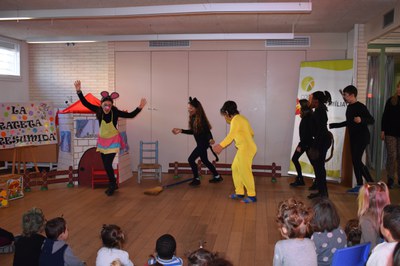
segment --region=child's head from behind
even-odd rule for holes
[[[117,260],[112,261],[110,266],[122,266],[121,261],[119,259],[115,259]]]
[[[359,220],[357,219],[350,219],[346,224],[345,228],[345,232],[347,237],[348,242],[348,246],[352,246],[360,244],[361,238],[361,229],[359,225]]]
[[[379,182],[375,184],[364,184],[361,188],[359,192],[358,199],[358,217],[362,217],[364,215],[368,214],[374,218],[375,227],[378,229],[381,222],[381,217],[383,208],[390,203],[389,191],[387,185],[383,182]]]
[[[68,237],[68,232],[65,219],[61,217],[58,217],[47,221],[45,229],[46,234],[47,238],[48,238],[52,240],[66,240]]]
[[[211,252],[206,249],[202,248],[200,248],[192,252],[188,255],[188,265],[191,266],[206,266],[217,259],[217,254]]]
[[[276,221],[283,237],[288,238],[303,238],[309,235],[311,231],[311,227],[310,223],[313,216],[313,212],[311,208],[305,206],[303,202],[291,198],[284,201],[279,204],[277,214]]]
[[[44,228],[45,222],[45,218],[42,210],[38,208],[32,208],[23,214],[22,219],[22,225],[23,233],[22,231],[23,236],[25,236],[29,237],[34,234],[42,232]]]
[[[229,261],[223,258],[218,258],[216,259],[211,262],[206,265],[208,266],[233,266],[233,264]]]
[[[339,227],[340,223],[340,219],[335,206],[329,199],[325,198],[323,199],[319,199],[313,202],[313,211],[314,213],[312,221],[313,231],[316,232],[323,232],[325,231],[330,232]]]
[[[382,217],[381,232],[382,234],[388,242],[396,242],[400,241],[400,206],[391,204],[386,206],[385,206],[383,210]]]
[[[174,255],[176,251],[176,243],[175,239],[172,235],[168,234],[163,235],[157,239],[156,244],[156,251],[158,256],[162,259],[171,259]]]
[[[112,224],[108,224],[110,225],[103,225],[101,232],[101,236],[103,244],[104,247],[111,248],[116,248],[120,249],[124,240],[125,239],[124,234],[119,226]]]

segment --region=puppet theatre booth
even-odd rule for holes
[[[65,170],[72,166],[74,170],[78,168],[79,184],[85,186],[90,186],[94,187],[92,180],[93,174],[103,175],[102,179],[106,185],[107,180],[100,154],[96,152],[96,148],[99,124],[95,114],[87,108],[79,100],[65,109],[58,112],[58,123],[60,140],[59,143],[58,170]],[[127,142],[126,123],[126,119],[118,119],[118,128],[125,144],[125,148],[121,149],[114,159],[113,166],[117,178],[117,182],[121,183],[132,177],[132,172],[130,162],[129,146]],[[90,93],[84,96],[91,103],[100,106],[100,100]]]

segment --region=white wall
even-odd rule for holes
[[[225,100],[233,100],[237,102],[240,112],[249,119],[255,131],[255,139],[259,150],[254,160],[254,164],[269,164],[275,162],[283,167],[283,172],[288,171],[294,119],[295,100],[297,93],[299,73],[299,65],[301,61],[346,59],[348,41],[347,34],[334,34],[312,35],[312,46],[308,48],[300,48],[267,50],[262,41],[220,42],[192,42],[191,48],[166,48],[150,49],[145,43],[123,42],[115,44],[116,89],[125,97],[117,102],[122,109],[132,110],[142,96],[148,97],[149,105],[140,116],[128,122],[129,143],[133,151],[132,164],[135,170],[138,163],[139,140],[160,140],[160,158],[165,172],[169,162],[186,161],[195,144],[192,136],[174,136],[171,132],[172,127],[187,128],[187,96],[197,96],[202,103],[212,125],[214,138],[220,142],[230,129],[219,114],[219,110]],[[235,153],[234,144],[220,156],[221,162],[231,162]],[[211,160],[214,157],[209,153]]]
[[[29,83],[29,60],[28,45],[24,42],[18,42],[20,45],[20,59],[21,73],[20,71],[21,76],[16,78],[12,77],[0,77],[0,94],[1,92],[0,102],[25,102],[29,100],[29,89],[28,91]]]
[[[29,90],[29,96],[30,100],[46,101],[51,102],[57,107],[62,109],[66,107],[65,101],[74,102],[78,100],[73,83],[79,79],[82,83],[82,89],[85,94],[90,92],[98,98],[103,90],[114,91],[114,61],[113,44],[104,43],[78,43],[73,46],[64,44],[33,44],[29,45],[30,54],[29,59],[29,69],[30,73]]]

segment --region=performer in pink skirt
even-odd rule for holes
[[[117,188],[116,180],[112,164],[115,157],[120,148],[123,148],[123,142],[117,127],[118,117],[126,118],[134,118],[143,108],[147,102],[145,98],[142,98],[138,107],[133,112],[126,112],[118,110],[118,108],[113,105],[113,100],[120,96],[116,91],[110,94],[106,91],[101,92],[102,99],[101,100],[101,106],[94,105],[88,102],[81,91],[81,81],[77,80],[74,84],[77,94],[82,104],[90,110],[96,113],[96,116],[99,122],[99,134],[97,144],[97,151],[101,153],[101,156],[105,170],[109,179],[109,186],[105,193],[109,196],[111,196]]]

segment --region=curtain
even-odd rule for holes
[[[380,63],[379,59],[379,55],[369,55],[368,58],[368,75],[367,96],[366,105],[371,114],[376,120],[379,114],[380,90],[379,91],[380,83],[379,74],[380,68],[379,63]],[[366,148],[367,160],[367,166],[373,169],[376,169],[376,141],[374,141],[377,136],[376,128],[378,123],[373,123],[375,124],[369,126],[369,128],[371,135],[370,145]]]
[[[383,104],[380,109],[381,111],[380,115],[382,116],[384,108],[384,106],[388,98],[391,97],[395,84],[395,60],[393,56],[387,56],[386,58],[385,71],[385,86],[383,94]],[[382,145],[381,149],[382,155],[380,163],[381,165],[381,169],[385,169],[386,161],[387,157],[386,146],[382,144]]]
[[[384,145],[378,145],[378,142],[381,142],[380,136],[381,130],[380,122],[386,100],[389,98],[393,89],[395,76],[394,73],[394,60],[393,56],[385,56],[384,76],[380,77],[379,72],[380,72],[379,55],[370,55],[368,58],[368,77],[367,98],[366,105],[371,114],[375,119],[375,123],[369,126],[371,137],[370,144],[367,148],[367,166],[373,169],[383,168],[386,154],[384,151]],[[380,78],[384,79],[384,87],[382,91],[380,85],[381,79]],[[380,159],[377,155],[379,148],[382,155]]]

